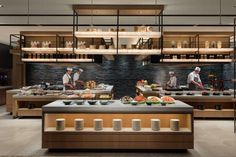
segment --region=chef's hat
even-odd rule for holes
[[[83,72],[84,70],[80,68],[79,67],[78,71]]]
[[[173,71],[169,71],[169,75],[174,75],[176,73]]]
[[[73,71],[73,69],[69,67],[67,67],[67,71]]]
[[[200,73],[201,68],[199,67],[195,67],[195,71],[199,71]]]

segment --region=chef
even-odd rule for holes
[[[193,72],[192,72],[188,75],[187,82],[189,90],[196,90],[203,89],[203,87],[199,74],[201,69],[198,67],[196,67]]]
[[[170,79],[169,80],[166,84],[166,86],[168,89],[172,89],[177,88],[177,79],[175,73],[176,72],[170,71],[169,74]]]
[[[63,87],[64,92],[66,90],[73,90],[74,89],[73,82],[71,76],[73,69],[71,68],[67,68],[66,73],[64,74],[62,79],[63,81],[64,89]]]
[[[74,72],[73,79],[73,84],[76,89],[81,89],[83,87],[84,83],[83,81],[79,80],[79,78],[81,74],[83,71],[83,69],[79,68],[76,72],[75,74]]]

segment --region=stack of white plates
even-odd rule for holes
[[[141,129],[141,119],[132,119],[132,129],[135,131],[140,131]]]
[[[94,130],[98,131],[103,130],[103,119],[94,119]]]
[[[75,130],[83,130],[84,128],[84,119],[76,119],[75,118],[74,123]]]
[[[179,131],[180,125],[179,127],[180,123],[180,120],[178,119],[170,119],[170,129],[173,131]]]
[[[153,131],[159,131],[160,129],[160,119],[151,119],[151,127]]]
[[[57,119],[56,120],[56,130],[60,131],[65,129],[65,119],[63,118],[59,118]]]

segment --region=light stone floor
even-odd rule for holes
[[[110,157],[114,156],[119,157],[130,157],[134,156],[138,157],[142,157],[147,156],[154,157],[236,157],[236,134],[233,133],[233,120],[195,120],[195,148],[186,152],[157,152],[159,151],[151,152],[145,151],[139,152],[131,151],[133,152],[121,151],[123,152],[115,151],[76,151],[64,152],[66,151],[56,152],[50,152],[46,149],[41,149],[41,119],[12,119],[10,115],[5,112],[5,107],[0,105],[0,156],[73,156],[88,157],[90,156],[103,157],[101,156]]]

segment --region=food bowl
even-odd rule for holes
[[[152,102],[147,102],[149,101],[146,102],[147,106],[151,106],[152,104]]]
[[[64,101],[62,102],[66,105],[71,105],[71,102],[73,101]]]
[[[103,105],[107,105],[109,101],[105,100],[100,100],[100,104]]]
[[[161,102],[161,103],[162,106],[166,106],[167,103],[165,102]]]
[[[83,105],[84,103],[84,101],[82,100],[77,100],[73,102],[77,105]]]
[[[88,103],[91,105],[95,105],[97,101],[95,100],[88,100]]]
[[[138,103],[139,102],[134,100],[130,102],[132,105],[137,105]]]
[[[177,95],[182,95],[184,94],[179,92],[177,93],[175,94]]]

